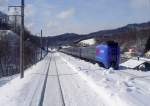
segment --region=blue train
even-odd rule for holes
[[[120,49],[118,43],[117,43],[113,41],[108,41],[106,42],[105,42],[101,44],[96,46],[84,47],[72,47],[60,49],[61,52],[77,57],[90,61],[95,63],[96,62],[101,66],[102,66],[108,69],[111,67],[112,67],[117,70],[118,68],[119,70],[120,56]]]

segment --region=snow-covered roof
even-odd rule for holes
[[[95,42],[94,38],[89,39],[83,40],[79,43],[81,43],[92,45],[96,43]]]
[[[150,62],[150,58],[140,58],[145,61]]]
[[[133,59],[129,59],[129,60],[119,65],[122,66],[129,68],[135,68],[140,65],[146,62],[145,60],[139,60]]]

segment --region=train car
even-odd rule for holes
[[[82,47],[81,50],[81,57],[88,60],[93,61],[91,62],[95,61],[96,51],[96,47],[95,46],[91,46],[89,47]]]
[[[106,42],[96,46],[84,47],[71,47],[59,50],[62,52],[73,56],[74,56],[85,59],[86,60],[93,61],[91,62],[96,62],[102,66],[108,69],[108,68],[113,67],[114,69],[118,69],[119,68],[120,56],[120,49],[118,43],[117,43],[113,41],[110,41]]]

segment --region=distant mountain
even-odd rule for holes
[[[114,40],[118,42],[121,46],[128,44],[129,41],[133,43],[132,44],[124,47],[126,48],[131,46],[135,46],[136,45],[135,42],[137,42],[137,38],[141,39],[142,38],[144,42],[148,42],[147,41],[147,40],[150,36],[150,22],[145,22],[147,23],[135,24],[129,24],[123,27],[115,29],[109,30],[104,30],[91,33],[83,35],[81,35],[73,33],[68,33],[52,37],[48,37],[49,45],[57,46],[64,45],[68,45],[73,44],[82,40],[90,39],[91,38],[95,38],[98,44],[99,43],[100,43],[107,40]],[[143,43],[142,45],[146,45],[147,44]],[[123,42],[127,42],[125,43]]]
[[[145,52],[149,50],[150,50],[149,46],[147,46],[148,44],[148,40],[150,37],[150,22],[146,22],[148,23],[136,24],[130,24],[124,27],[118,28],[117,29],[104,31],[103,35],[100,37],[97,36],[96,39],[97,43],[100,43],[104,41],[111,40],[117,41],[120,45],[121,46],[121,50],[123,51],[127,51],[128,49],[133,47],[137,49],[137,51],[141,52]],[[98,32],[94,33],[96,35],[100,34],[102,32],[96,33]]]
[[[49,45],[57,46],[60,45],[65,45],[72,44],[76,42],[77,42],[85,36],[82,36],[77,34],[71,33],[67,33],[65,34],[64,34],[52,37],[48,37]]]
[[[125,33],[131,31],[137,31],[146,29],[150,29],[150,22],[146,22],[148,23],[136,24],[129,24],[123,27],[111,30],[105,30],[92,33],[91,33],[87,35],[98,37],[101,35],[106,36],[117,35],[115,34]]]

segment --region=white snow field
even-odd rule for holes
[[[99,95],[106,106],[149,106],[150,104],[150,71],[148,72],[143,72],[135,70],[129,69],[124,69],[116,70],[110,69],[108,70],[98,66],[98,64],[93,64],[77,58],[61,53],[59,53],[61,57],[72,69],[78,73],[95,92]]]
[[[43,102],[43,106],[104,106],[104,105],[101,99],[97,93],[93,91],[93,89],[89,87],[89,85],[84,81],[86,80],[81,79],[77,72],[73,71],[72,67],[68,66],[60,57],[58,54],[54,54],[50,65],[46,88]],[[60,88],[59,86],[58,79],[59,81],[60,79]],[[59,80],[58,78],[57,75],[57,74],[59,75]],[[60,89],[61,87],[62,91],[61,93]]]
[[[20,79],[19,75],[14,76],[12,77],[4,78],[0,80],[0,106],[149,106],[150,102],[150,72],[143,72],[135,70],[128,69],[124,69],[116,70],[110,69],[108,70],[98,66],[97,64],[93,64],[65,54],[61,53],[49,53],[44,59],[29,69],[25,71],[25,79]],[[48,74],[46,78],[47,72]]]
[[[40,98],[40,94],[43,84],[44,78],[46,71],[49,62],[50,54],[49,55],[45,57],[45,59],[33,66],[29,69],[25,71],[25,78],[21,80],[19,75],[13,76],[13,78],[11,81],[11,77],[7,78],[4,78],[4,80],[0,80],[0,106],[28,106],[33,103],[31,102],[34,101],[34,103],[38,103],[38,102]],[[2,84],[3,82],[8,80],[9,78],[9,80],[6,84]],[[36,104],[35,106],[37,106]]]

